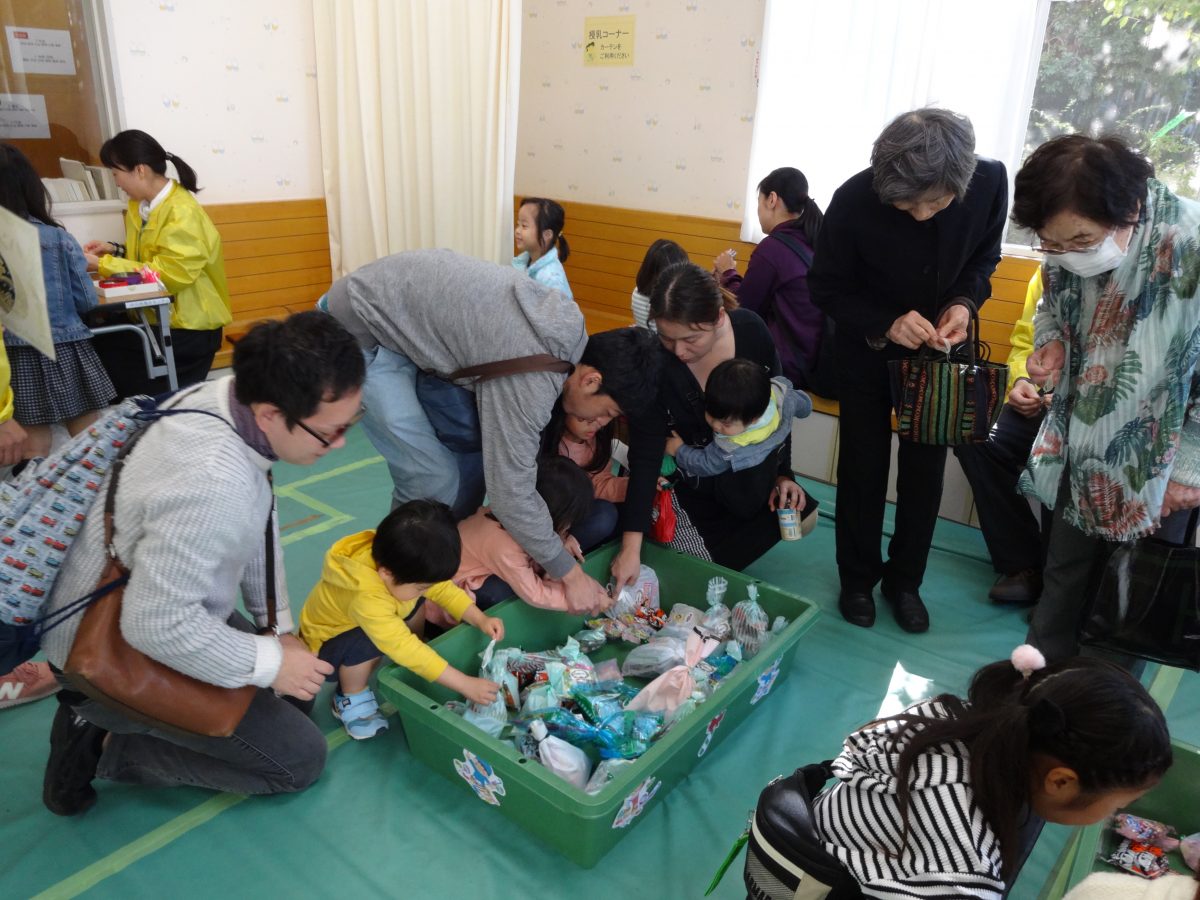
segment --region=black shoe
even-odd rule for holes
[[[50,738],[50,754],[43,783],[43,803],[50,811],[60,816],[70,816],[84,812],[96,802],[97,796],[91,784],[95,777],[107,732],[78,715],[68,704],[60,703],[54,718]]]
[[[929,617],[928,612],[917,590],[891,590],[885,586],[881,590],[892,608],[893,614],[898,625],[905,631],[911,633],[921,633],[927,631],[929,627]]]
[[[873,597],[870,591],[843,590],[839,595],[838,606],[839,611],[845,620],[854,625],[865,628],[871,628],[875,621],[875,605]]]
[[[1000,577],[989,591],[989,599],[995,604],[1018,606],[1030,606],[1037,602],[1042,592],[1043,584],[1041,572],[1035,569],[1029,569]]]

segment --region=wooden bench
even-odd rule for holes
[[[569,258],[564,265],[575,297],[584,313],[590,333],[632,324],[630,297],[645,251],[658,238],[672,239],[686,250],[692,261],[709,271],[717,254],[727,249],[735,248],[737,268],[743,273],[756,245],[740,240],[740,222],[652,212],[564,201],[566,220],[564,234],[570,246]],[[1005,257],[991,279],[993,296],[981,309],[981,336],[990,346],[993,360],[1005,360],[1011,348],[1009,340],[1013,325],[1021,313],[1028,282],[1039,262],[1025,257]],[[814,396],[815,409],[836,416],[838,403]]]
[[[285,317],[292,313],[311,308],[331,283],[327,212],[324,198],[313,199],[213,205],[205,208],[221,235],[234,320],[225,330],[225,342],[214,363],[214,368],[229,366],[232,354],[231,339],[236,340],[258,321]]]

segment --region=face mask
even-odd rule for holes
[[[1072,251],[1055,256],[1053,261],[1069,271],[1082,277],[1089,277],[1111,271],[1118,267],[1125,257],[1128,249],[1122,250],[1116,243],[1113,231],[1100,244],[1085,251]]]

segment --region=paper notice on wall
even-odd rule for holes
[[[48,312],[38,231],[35,226],[0,207],[0,324],[28,342],[51,359],[56,359]]]
[[[50,137],[48,117],[44,95],[12,94],[0,94],[0,138],[35,139],[39,138],[46,139]]]
[[[70,32],[66,30],[33,28],[18,26],[5,26],[13,71],[17,73],[62,75],[71,76],[76,75],[76,70]]]
[[[632,66],[634,62],[634,30],[635,16],[585,17],[584,42],[584,66]]]

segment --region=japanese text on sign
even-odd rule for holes
[[[620,16],[616,17],[585,17],[584,40],[584,66],[632,66],[634,62],[634,16]]]

